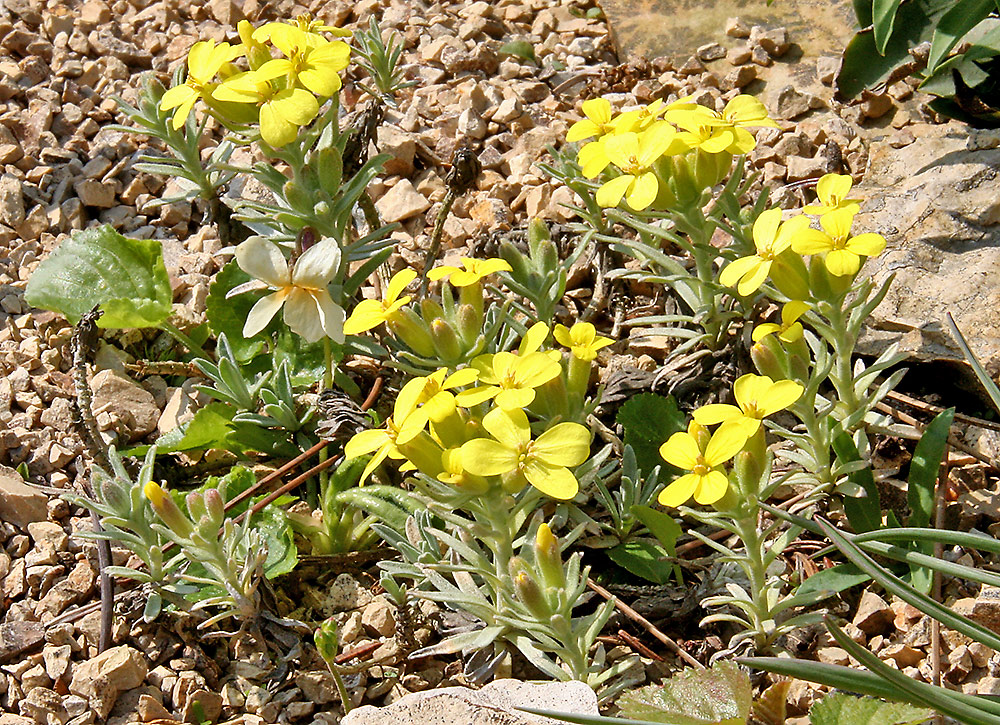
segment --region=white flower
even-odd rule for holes
[[[283,320],[290,329],[308,342],[316,342],[326,335],[339,343],[344,341],[343,325],[345,318],[344,310],[331,299],[327,288],[339,270],[342,256],[339,245],[334,239],[325,239],[311,247],[300,256],[291,270],[278,245],[256,235],[236,247],[236,260],[241,269],[256,279],[229,290],[228,297],[254,289],[267,288],[277,290],[261,299],[251,309],[243,329],[244,337],[249,338],[263,330],[284,305]]]

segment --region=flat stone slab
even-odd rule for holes
[[[612,39],[622,60],[633,54],[650,58],[665,56],[684,61],[701,45],[724,40],[723,29],[728,18],[739,17],[747,26],[759,25],[769,28],[784,26],[788,31],[790,40],[809,57],[841,52],[856,30],[856,20],[849,0],[798,0],[790,2],[778,0],[769,6],[762,0],[606,0],[598,1],[607,18]]]

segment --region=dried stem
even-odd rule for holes
[[[73,421],[95,464],[109,472],[114,470],[110,463],[108,447],[101,437],[92,410],[92,393],[87,376],[87,364],[99,338],[99,332],[96,324],[102,312],[96,307],[81,318],[75,328],[71,341],[72,360],[75,395],[73,411]],[[112,563],[110,541],[99,538],[96,542],[100,578],[101,616],[98,649],[99,653],[106,651],[111,645],[111,635],[114,595],[114,579],[105,571]],[[92,508],[90,514],[95,533],[103,533],[99,515]],[[85,492],[87,496],[93,499],[94,495],[88,482]]]

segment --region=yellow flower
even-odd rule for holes
[[[735,381],[734,390],[737,405],[717,404],[706,405],[694,411],[693,415],[694,421],[703,426],[721,423],[738,426],[748,438],[756,433],[763,418],[788,407],[801,397],[804,389],[800,383],[790,380],[773,381],[770,377],[746,374]]]
[[[300,33],[305,35],[305,42],[312,45],[321,45],[329,41],[321,33],[327,33],[340,37],[349,37],[353,34],[348,30],[326,25],[321,21],[312,19],[308,13],[297,16],[295,23],[285,22],[270,22],[253,31],[254,39],[259,42],[270,41],[277,47],[281,47],[278,43],[287,43],[290,37],[296,37]]]
[[[463,368],[449,376],[445,367],[428,376],[415,378],[406,383],[400,392],[397,400],[402,400],[405,408],[413,411],[401,425],[397,439],[400,444],[407,443],[419,434],[430,421],[436,423],[442,421],[456,410],[456,397],[450,390],[471,384],[478,378],[479,372],[473,368]]]
[[[216,45],[215,40],[196,42],[188,53],[187,61],[188,71],[185,83],[171,88],[164,93],[160,102],[160,110],[175,109],[172,119],[172,127],[176,130],[183,126],[197,99],[210,97],[215,86],[213,80],[221,68],[243,52],[243,45],[232,46],[225,42]]]
[[[801,339],[804,330],[798,320],[810,307],[809,303],[799,300],[793,300],[783,306],[781,312],[781,324],[773,323],[764,323],[753,328],[752,339],[755,344],[771,334],[777,333],[779,338],[784,342],[791,343]]]
[[[395,401],[392,416],[386,420],[384,428],[362,431],[351,438],[344,447],[344,459],[350,459],[369,454],[374,454],[364,470],[360,480],[361,484],[387,458],[404,461],[407,457],[398,449],[397,438],[400,430],[413,410],[413,397],[399,395]]]
[[[523,411],[519,409],[506,411],[497,407],[483,418],[483,426],[494,439],[479,438],[466,442],[461,448],[461,464],[466,471],[479,476],[503,475],[505,486],[510,490],[518,490],[528,483],[553,498],[567,501],[577,494],[579,483],[568,467],[580,465],[588,458],[590,449],[590,432],[583,426],[576,423],[560,423],[541,434],[536,440],[532,440],[529,423]]]
[[[472,360],[472,366],[479,371],[479,381],[487,384],[458,393],[456,399],[459,405],[470,407],[494,398],[498,407],[508,410],[525,408],[533,402],[536,388],[559,376],[562,371],[561,365],[542,352],[532,352],[520,356],[509,352],[501,352],[494,355],[482,355]]]
[[[777,126],[775,122],[768,117],[766,109],[758,99],[748,95],[739,95],[728,102],[721,114],[713,110],[682,99],[670,106],[665,117],[685,130],[678,134],[678,139],[683,141],[691,148],[699,148],[708,153],[726,152],[736,154],[746,154],[756,146],[756,140],[745,128],[759,126]]]
[[[582,108],[586,119],[576,122],[570,127],[566,138],[567,142],[573,142],[597,136],[602,136],[613,131],[612,118],[612,108],[610,102],[604,98],[597,98],[583,101]]]
[[[803,207],[803,211],[808,214],[822,215],[834,211],[842,209],[850,209],[852,214],[856,214],[860,208],[861,199],[851,199],[846,198],[853,184],[853,178],[849,175],[827,174],[818,179],[816,189],[817,195],[820,203]]]
[[[256,104],[259,108],[260,130],[262,139],[271,146],[276,148],[286,145],[296,137],[299,127],[308,125],[319,112],[319,103],[313,94],[301,88],[281,88],[258,75],[256,70],[237,74],[227,79],[213,91],[213,98],[225,102]]]
[[[825,264],[830,273],[837,276],[854,275],[860,267],[860,256],[870,257],[879,255],[886,246],[886,238],[874,233],[866,233],[851,238],[851,228],[855,211],[849,207],[844,207],[823,215],[820,220],[823,231],[808,229],[792,242],[792,248],[796,253],[804,255],[825,254]]]
[[[328,287],[340,269],[341,251],[338,243],[332,239],[324,239],[311,247],[299,257],[291,270],[278,246],[261,237],[254,236],[241,243],[236,249],[236,260],[241,269],[256,279],[248,283],[235,287],[227,294],[227,298],[254,289],[270,288],[276,291],[260,299],[249,312],[242,334],[248,338],[263,330],[282,306],[284,322],[290,329],[308,342],[315,342],[326,336],[343,343],[344,310],[330,298]]]
[[[598,350],[614,343],[611,339],[597,336],[594,325],[587,322],[576,322],[571,329],[557,323],[554,332],[554,337],[562,345],[570,349],[572,356],[584,361],[591,361],[595,359]]]
[[[484,260],[465,258],[460,258],[462,268],[451,266],[443,266],[430,270],[428,278],[435,281],[450,276],[449,283],[455,287],[465,287],[476,283],[488,275],[501,271],[512,271],[510,264],[501,259],[488,259]]]
[[[349,65],[350,46],[342,42],[330,42],[318,35],[304,32],[297,27],[281,23],[276,23],[284,32],[271,32],[270,40],[286,57],[265,62],[256,72],[259,80],[266,81],[285,76],[289,87],[297,84],[322,97],[330,96],[342,87],[339,72]],[[254,33],[255,37],[263,28]]]
[[[728,489],[729,481],[721,467],[736,455],[745,445],[747,438],[743,429],[739,424],[725,424],[719,427],[708,441],[703,449],[698,440],[707,438],[699,424],[693,421],[689,424],[688,431],[675,433],[661,446],[659,452],[665,461],[690,473],[682,475],[660,492],[657,501],[666,506],[676,507],[685,503],[693,496],[699,504],[711,504],[721,499]]]
[[[739,295],[748,295],[758,290],[769,274],[773,260],[792,244],[794,238],[803,233],[809,224],[808,218],[800,215],[781,224],[782,209],[768,209],[761,213],[753,225],[752,234],[757,253],[731,262],[719,275],[719,283],[727,287],[736,284]]]
[[[597,203],[603,207],[616,207],[624,197],[630,207],[637,211],[643,210],[653,203],[659,191],[658,179],[652,169],[652,164],[663,155],[674,139],[676,131],[669,123],[659,121],[640,133],[630,132],[608,137],[602,142],[608,158],[624,173],[600,186],[596,196]]]
[[[416,278],[416,273],[410,269],[404,269],[393,276],[387,286],[382,300],[364,300],[357,305],[344,325],[344,333],[354,335],[374,328],[387,321],[402,307],[410,301],[411,296],[407,295],[400,298],[401,294],[408,284]]]

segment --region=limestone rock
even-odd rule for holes
[[[0,520],[8,522],[21,529],[26,529],[29,523],[46,521],[47,516],[47,505],[48,497],[43,493],[25,483],[21,475],[11,468],[0,465]]]
[[[882,598],[867,589],[862,595],[853,623],[859,629],[867,635],[885,634],[894,630],[894,613]]]
[[[40,622],[17,621],[0,624],[0,665],[17,659],[24,653],[42,644],[45,635],[44,626]]]
[[[877,355],[893,343],[919,360],[964,359],[948,330],[945,315],[949,311],[988,371],[1000,361],[1000,254],[996,241],[1000,219],[1000,207],[995,188],[995,174],[1000,162],[1000,150],[996,132],[964,129],[959,134],[951,124],[942,126],[917,125],[910,127],[917,140],[897,150],[886,144],[872,144],[867,176],[855,194],[866,201],[854,224],[854,234],[871,231],[883,234],[889,243],[883,254],[868,261],[865,270],[880,284],[890,274],[896,275],[887,295],[869,319],[858,346],[862,354]]]
[[[390,637],[396,633],[396,624],[392,607],[385,598],[380,596],[375,599],[372,603],[365,607],[361,622],[364,628],[375,636]]]
[[[365,706],[355,709],[340,721],[342,725],[429,725],[433,723],[461,723],[467,725],[549,725],[557,721],[517,711],[514,707],[529,707],[554,710],[583,715],[598,715],[596,694],[586,685],[578,681],[543,683],[539,684],[506,679],[496,681],[477,691],[461,687],[451,687],[410,694],[384,708]]]
[[[397,183],[381,198],[375,203],[384,224],[408,219],[427,210],[431,204],[424,196],[417,191],[409,180],[403,179]]]
[[[102,414],[107,414],[111,419],[111,424],[117,428],[119,423],[130,440],[136,440],[152,432],[156,426],[161,413],[154,400],[154,396],[122,373],[112,370],[102,370],[95,375],[91,382],[94,393],[93,398],[93,411],[100,424]]]
[[[121,692],[141,685],[147,673],[148,666],[143,654],[125,644],[110,649],[83,663],[76,665],[69,688],[72,693],[88,698],[91,706],[101,718],[106,718]]]

